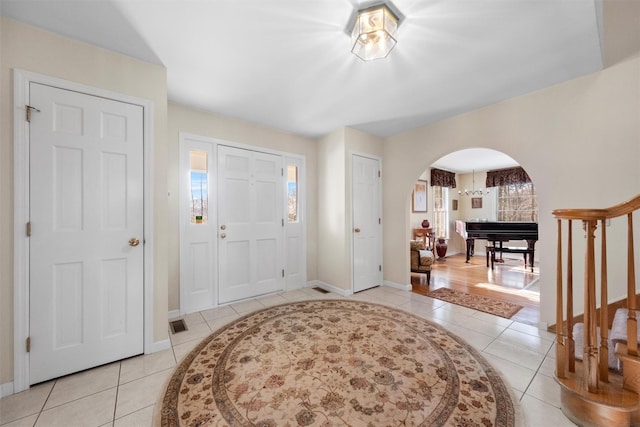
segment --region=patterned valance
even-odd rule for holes
[[[432,168],[431,171],[431,186],[438,186],[445,187],[456,188],[456,184],[455,173],[443,170]]]
[[[522,167],[513,168],[489,171],[487,172],[486,181],[486,187],[495,187],[516,184],[530,183],[531,179]]]

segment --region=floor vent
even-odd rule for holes
[[[177,320],[171,321],[169,322],[172,333],[173,334],[174,334],[185,331],[188,329],[185,322],[184,323],[184,319],[179,319]]]
[[[313,287],[315,288],[311,288],[321,293],[326,294],[330,292],[322,288],[318,287]]]

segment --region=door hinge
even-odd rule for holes
[[[379,218],[379,224],[381,224],[381,218]]]
[[[27,237],[30,237],[31,235],[31,231],[32,231],[31,227],[31,223],[29,222],[27,222],[26,225],[26,233]]]
[[[30,351],[31,345],[31,341],[30,337],[27,337],[26,340],[26,352],[29,353]]]
[[[281,168],[281,176],[284,176],[284,168]]]
[[[285,271],[286,270],[282,269],[282,277],[285,277]]]
[[[381,265],[379,265],[379,266],[379,270],[381,273],[382,269]]]
[[[381,176],[381,172],[379,169],[378,174],[379,179]]]
[[[26,116],[26,121],[30,123],[31,119],[31,114],[32,110],[38,112],[40,112],[40,110],[34,107],[27,105],[25,106]]]

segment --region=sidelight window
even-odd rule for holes
[[[298,206],[298,167],[294,165],[287,165],[287,200],[288,222],[291,223],[299,223]]]
[[[191,204],[191,224],[208,224],[208,210],[209,206],[208,157],[207,152],[202,151],[192,150],[190,153],[190,182]]]

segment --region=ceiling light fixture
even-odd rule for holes
[[[365,61],[377,59],[386,57],[396,44],[397,40],[397,30],[399,23],[399,16],[389,8],[387,4],[380,4],[359,10],[351,33],[352,47],[352,53]]]
[[[490,190],[485,188],[486,189],[481,189],[475,190],[475,171],[473,171],[473,176],[472,180],[473,183],[472,190],[465,189],[464,191],[458,191],[459,196],[460,195],[473,196],[479,195],[478,196],[488,195],[490,192]]]

